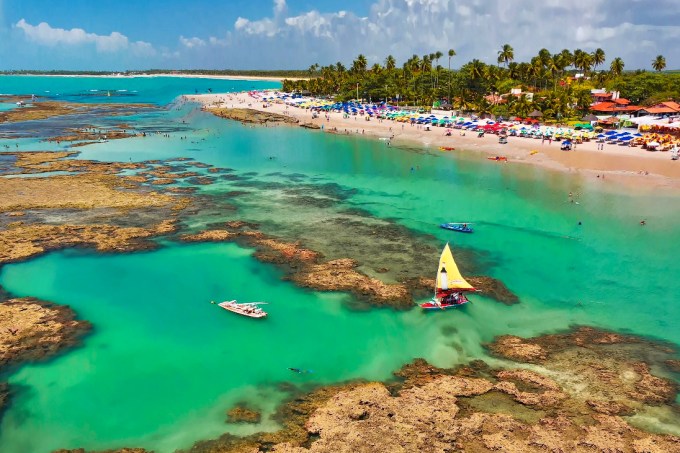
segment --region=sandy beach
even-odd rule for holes
[[[476,133],[454,129],[451,136],[445,136],[445,128],[432,128],[428,131],[424,127],[386,120],[373,119],[366,121],[364,117],[354,116],[344,119],[342,114],[331,112],[314,118],[310,110],[288,106],[282,103],[265,103],[247,93],[223,94],[215,93],[185,96],[188,100],[201,103],[204,107],[237,108],[249,108],[261,111],[292,116],[302,123],[311,123],[323,128],[324,132],[359,135],[378,138],[393,146],[426,146],[437,150],[441,147],[454,147],[453,153],[475,151],[490,155],[507,157],[509,163],[520,163],[537,165],[562,171],[584,173],[595,178],[600,177],[641,188],[655,189],[665,187],[680,188],[680,161],[672,161],[669,152],[650,152],[637,147],[606,145],[604,150],[597,150],[597,145],[594,141],[578,144],[572,152],[560,151],[560,143],[510,136],[507,144],[498,144],[498,136],[489,133],[479,139]]]

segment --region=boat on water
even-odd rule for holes
[[[459,307],[469,302],[469,301],[464,293],[477,290],[463,278],[454,260],[448,242],[442,252],[439,262],[435,285],[434,297],[429,301],[419,305],[423,310],[444,310],[451,308]]]
[[[263,318],[267,316],[267,313],[258,306],[261,305],[266,304],[265,302],[261,302],[239,303],[235,300],[225,301],[218,304],[217,305],[229,311],[245,316],[253,318]]]
[[[465,233],[471,233],[473,232],[473,228],[469,226],[471,224],[467,223],[457,222],[459,223],[445,223],[440,225],[441,228],[454,231]]]

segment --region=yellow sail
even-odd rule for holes
[[[475,288],[466,281],[461,274],[454,260],[448,243],[447,243],[440,257],[436,285],[436,292],[443,290],[449,289],[465,291],[466,290],[474,290]]]

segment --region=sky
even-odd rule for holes
[[[382,63],[387,55],[392,54],[400,65],[413,54],[421,55],[453,49],[458,53],[451,63],[453,69],[474,58],[495,64],[498,51],[506,42],[514,48],[516,61],[527,60],[543,47],[555,53],[565,48],[592,51],[599,47],[605,49],[608,64],[615,57],[623,58],[626,69],[651,69],[651,62],[659,53],[665,56],[668,69],[680,69],[680,0],[279,0],[0,0],[0,70],[25,69],[97,70],[114,71],[150,69],[306,69],[314,63],[326,65],[340,61],[347,67],[360,52],[367,57],[369,64]],[[448,57],[443,57],[439,64],[448,67]]]

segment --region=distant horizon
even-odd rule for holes
[[[301,0],[238,0],[217,4],[209,0],[196,0],[190,4],[176,0],[119,1],[94,4],[89,0],[70,0],[66,9],[62,2],[20,1],[0,0],[0,69],[31,68],[35,71],[99,71],[122,72],[145,66],[168,69],[178,68],[212,70],[225,67],[249,68],[253,70],[293,70],[316,64],[325,66],[339,62],[347,63],[362,52],[370,64],[382,63],[389,53],[402,63],[413,55],[455,49],[457,55],[450,61],[453,69],[476,57],[486,64],[494,64],[500,47],[508,43],[514,48],[517,61],[527,60],[543,47],[557,53],[564,48],[591,52],[600,47],[606,51],[606,67],[616,56],[624,59],[627,68],[650,69],[652,60],[659,54],[664,56],[669,67],[680,66],[680,46],[675,45],[680,34],[680,13],[674,0],[641,0],[622,5],[615,0],[575,0],[566,8],[554,2],[525,2],[521,0],[489,0],[480,4],[456,2],[447,0]]]
[[[176,68],[167,69],[163,68],[151,68],[149,69],[111,70],[79,69],[0,69],[0,75],[9,75],[14,72],[29,73],[55,73],[56,76],[60,73],[90,73],[105,74],[146,73],[153,72],[171,75],[172,71],[190,71],[198,73],[224,72],[241,73],[308,73],[308,69],[295,68],[287,69],[209,69],[204,68],[200,69]],[[635,68],[631,69],[624,69],[622,73],[634,73],[638,71],[653,72],[657,72],[649,68]],[[663,73],[669,73],[680,72],[680,67],[676,69],[665,69],[658,72]],[[453,68],[452,66],[451,71],[457,71],[461,68]],[[573,72],[578,73],[577,69],[572,69],[568,72]],[[593,72],[607,71],[604,68]]]

